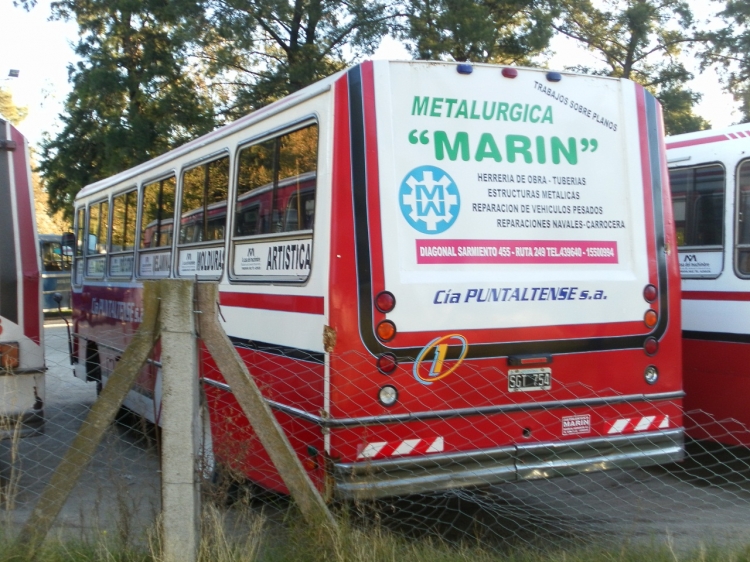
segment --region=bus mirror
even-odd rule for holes
[[[52,294],[52,298],[59,307],[62,300],[62,295],[60,292],[56,292]]]

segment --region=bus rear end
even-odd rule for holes
[[[12,439],[40,434],[44,427],[43,405],[45,381],[44,376],[45,369],[40,295],[39,258],[27,141],[18,130],[0,116],[0,199],[3,203],[0,207],[0,284],[0,439]]]
[[[333,495],[343,498],[367,498],[669,462],[681,458],[683,444],[679,280],[658,102],[640,86],[625,80],[484,65],[373,62],[355,67],[336,83],[328,346],[330,350],[324,431]]]

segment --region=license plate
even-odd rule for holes
[[[550,390],[552,381],[551,376],[551,368],[538,368],[536,369],[512,369],[508,371],[508,388],[509,392],[524,392],[540,390]]]

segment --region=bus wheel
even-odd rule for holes
[[[97,385],[96,386],[97,396],[100,395],[102,382],[100,358],[96,344],[89,343],[87,346],[86,355],[86,381],[96,381]]]

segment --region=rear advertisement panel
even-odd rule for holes
[[[643,317],[642,289],[649,282],[638,127],[634,87],[631,83],[595,77],[564,75],[560,82],[548,82],[545,72],[520,68],[516,79],[505,78],[498,67],[475,66],[471,75],[459,75],[453,65],[423,67],[408,63],[376,64],[376,102],[379,138],[386,286],[398,295],[399,305],[391,316],[401,331],[485,328],[503,328],[633,321]]]

